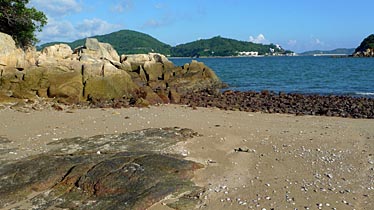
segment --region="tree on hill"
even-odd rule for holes
[[[371,35],[364,39],[358,48],[356,48],[355,53],[359,52],[363,52],[367,50],[368,49],[374,49],[374,34],[371,34]]]
[[[30,0],[0,0],[0,32],[2,32],[11,35],[18,45],[23,48],[26,48],[32,45],[35,45],[38,40],[35,35],[36,31],[40,32],[42,28],[47,22],[47,18],[44,13],[35,9],[34,7],[30,8],[26,7]]]

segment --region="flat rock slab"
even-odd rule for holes
[[[12,142],[8,139],[4,137],[0,136],[0,165],[2,162],[2,156],[8,153],[9,153],[13,152],[17,150],[16,148],[10,148],[4,145],[10,144],[8,143],[10,143]]]
[[[180,156],[166,154],[166,149],[180,141],[184,141],[196,135],[191,129],[166,128],[164,129],[151,129],[116,135],[103,135],[86,138],[76,138],[59,140],[51,143],[52,150],[44,154],[29,157],[19,161],[6,163],[0,166],[0,208],[9,209],[145,209],[150,206],[170,195],[176,198],[183,196],[183,208],[193,208],[197,201],[192,198],[187,206],[185,200],[189,198],[186,194],[196,194],[200,189],[191,180],[194,170],[199,169],[202,165],[191,161],[185,160]]]

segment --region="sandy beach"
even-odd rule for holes
[[[110,134],[121,133],[149,128],[177,127],[193,129],[200,135],[173,147],[171,151],[183,155],[188,159],[204,164],[204,168],[197,171],[193,180],[196,184],[206,189],[200,197],[202,201],[198,208],[205,209],[360,209],[372,209],[374,205],[374,120],[308,116],[298,116],[283,114],[270,114],[234,111],[224,111],[214,108],[201,108],[193,109],[187,106],[169,105],[161,105],[148,108],[104,109],[72,109],[60,111],[51,110],[33,111],[27,113],[19,112],[5,108],[0,111],[0,138],[12,141],[0,145],[4,151],[9,151],[2,155],[2,160],[16,160],[28,156],[45,152],[49,150],[47,143],[63,138],[86,137],[102,134]],[[170,209],[164,205],[169,200],[164,200],[150,209]]]

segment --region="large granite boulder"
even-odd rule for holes
[[[131,64],[132,69],[131,71],[137,74],[132,73],[131,75],[136,82],[137,80],[140,85],[143,81],[154,90],[164,89],[169,95],[171,88],[183,95],[191,92],[195,92],[207,89],[223,88],[223,84],[214,72],[214,71],[201,62],[193,61],[189,64],[186,64],[182,67],[177,67],[164,56],[156,53],[150,53],[148,54],[143,54],[123,56],[121,58],[122,63],[127,62]]]
[[[119,98],[132,98],[133,95],[138,88],[138,86],[132,81],[131,77],[127,72],[123,71],[117,71],[116,73],[100,76],[89,76],[87,80],[85,80],[83,90],[83,98],[90,100],[107,100]]]
[[[46,47],[41,51],[42,55],[44,54],[45,55],[48,57],[53,57],[57,59],[66,59],[71,57],[73,53],[73,52],[69,45],[65,44],[57,44],[52,46]]]
[[[178,154],[166,154],[172,151],[170,147],[181,141],[185,141],[197,135],[191,130],[176,128],[164,128],[162,129],[150,129],[121,134],[109,135],[102,135],[85,138],[62,139],[48,144],[49,151],[43,154],[29,157],[13,162],[2,158],[2,150],[0,150],[0,208],[11,209],[146,209],[156,203],[168,197],[173,199],[174,203],[169,204],[178,209],[194,209],[199,200],[192,197],[201,190],[190,181],[193,176],[194,170],[202,168],[201,164],[186,160]],[[0,138],[0,145],[6,147],[11,141]],[[15,151],[7,149],[3,152]]]
[[[87,38],[84,46],[80,48],[77,49],[77,53],[80,55],[83,55],[91,57],[97,59],[106,59],[114,61],[120,61],[120,57],[116,51],[110,44],[106,43],[102,43],[97,40],[98,39],[92,38]]]
[[[76,103],[82,100],[82,95],[83,87],[82,76],[80,72],[63,68],[57,66],[53,67],[39,67],[35,66],[30,68],[26,71],[19,71],[13,68],[13,72],[7,71],[7,74],[1,75],[1,82],[0,86],[2,90],[1,92],[6,93],[10,97],[24,99],[34,99],[35,97],[56,98],[61,102],[72,103]]]
[[[47,96],[51,98],[58,98],[60,102],[69,103],[76,103],[80,102],[83,98],[83,91],[84,86],[82,80],[82,75],[77,71],[61,72],[56,71],[46,71],[46,77],[49,84],[47,91]],[[39,92],[43,91],[39,89]]]
[[[212,69],[211,69],[203,63],[194,60],[189,64],[187,64],[172,73],[176,76],[169,78],[168,86],[177,90],[178,93],[183,95],[191,92],[195,92],[208,89],[218,89],[223,87],[224,85]]]
[[[45,67],[50,66],[52,67],[57,65],[61,66],[66,65],[72,60],[72,56],[73,52],[69,45],[65,44],[57,44],[52,46],[46,47],[41,51],[40,55],[37,56],[36,61],[36,65],[39,66],[43,66]]]
[[[5,69],[5,67],[10,68],[22,68],[22,70],[25,66],[25,52],[21,49],[16,46],[15,42],[10,35],[5,34],[0,32],[0,68]]]

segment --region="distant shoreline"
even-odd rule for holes
[[[170,56],[172,57],[166,57],[169,59],[187,59],[210,58],[254,58],[273,57],[319,57],[338,58],[374,58],[372,57],[357,57],[350,55],[332,55],[323,54],[319,55],[303,55],[285,56],[287,55],[281,56],[273,56],[269,55],[257,56],[210,56],[192,57],[176,57]]]
[[[271,57],[298,57],[298,55],[294,56],[282,55],[260,55],[258,56],[208,56],[192,57],[177,57],[171,56],[166,58],[171,59],[190,59],[207,58],[254,58]]]

